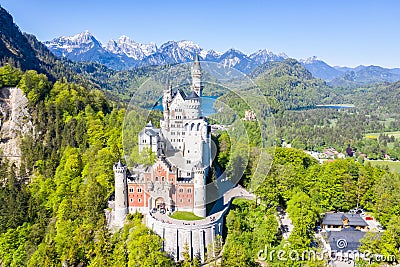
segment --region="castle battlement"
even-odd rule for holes
[[[122,173],[126,172],[127,169],[125,165],[124,165],[119,161],[118,163],[114,164],[113,169],[115,173]]]

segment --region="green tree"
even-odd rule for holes
[[[144,267],[149,267],[158,266],[163,267],[172,266],[173,264],[171,259],[167,257],[165,253],[161,251],[161,238],[152,232],[142,224],[138,224],[133,230],[129,236],[129,240],[127,246],[129,253],[128,260],[129,258],[128,265],[129,267],[133,267],[137,266]]]

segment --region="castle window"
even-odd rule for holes
[[[132,198],[130,198],[130,202],[133,202],[135,200]]]
[[[187,172],[187,176],[191,176],[191,173],[189,172]]]
[[[141,190],[143,189],[139,188],[137,189],[138,193],[141,193],[143,191]]]
[[[158,176],[156,176],[155,179],[155,181],[158,181]]]
[[[188,200],[188,203],[192,202],[191,201],[190,197]]]
[[[189,193],[193,192],[192,191],[191,188],[187,189],[188,194]]]
[[[191,162],[191,160],[187,160],[187,164],[190,164]]]
[[[165,178],[166,177],[162,177],[161,179],[164,183]]]
[[[180,203],[183,203],[183,199],[180,199]]]
[[[134,189],[133,188],[129,188],[129,192],[132,193],[134,192]]]
[[[141,203],[141,199],[139,197],[138,202]]]
[[[180,188],[179,191],[181,193],[185,192],[184,191],[184,189]]]

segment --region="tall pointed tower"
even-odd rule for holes
[[[191,72],[192,80],[191,90],[194,91],[200,98],[202,95],[202,88],[201,79],[202,73],[199,58],[198,54],[196,53],[195,59],[193,64],[191,68]]]
[[[162,102],[163,108],[164,126],[167,131],[169,131],[170,127],[170,103],[172,99],[172,85],[171,85],[169,80],[168,79],[166,87],[164,89]]]
[[[125,218],[128,212],[128,206],[127,187],[127,183],[126,176],[127,168],[120,161],[113,166],[115,181],[115,186],[114,219],[114,225],[121,227],[124,225]]]

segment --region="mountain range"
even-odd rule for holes
[[[144,66],[171,64],[189,62],[193,60],[195,55],[198,54],[201,60],[216,62],[228,67],[234,67],[246,73],[248,73],[256,67],[266,62],[275,61],[282,61],[288,58],[284,53],[276,54],[266,49],[247,55],[236,49],[230,49],[223,53],[218,52],[211,49],[207,51],[194,42],[185,40],[181,41],[169,41],[157,47],[155,43],[144,44],[136,42],[126,36],[122,36],[116,40],[110,40],[106,45],[102,45],[89,31],[85,31],[76,35],[67,37],[63,36],[43,43],[57,56],[64,57],[76,61],[87,61],[100,63],[114,69],[121,70]]]
[[[400,80],[400,68],[396,68],[390,69],[372,65],[370,66],[365,66],[361,65],[354,68],[344,67],[333,67],[329,65],[323,61],[314,56],[306,59],[300,59],[299,62],[309,70],[313,75],[315,77],[323,79],[333,86],[348,86],[364,84],[368,84],[380,82],[395,82]]]
[[[195,54],[199,54],[201,60],[216,62],[228,67],[233,67],[245,73],[249,73],[259,66],[267,62],[281,62],[289,57],[283,53],[276,54],[269,50],[265,49],[259,50],[251,54],[247,55],[240,51],[235,49],[230,49],[223,53],[211,49],[205,50],[192,41],[169,41],[163,44],[158,47],[155,43],[144,44],[136,42],[126,36],[122,36],[116,40],[111,40],[105,45],[101,44],[89,31],[85,31],[76,35],[67,37],[63,36],[43,43],[57,56],[67,58],[74,61],[84,61],[95,62],[103,64],[110,68],[117,70],[123,70],[146,66],[171,64],[189,62],[194,59]],[[300,63],[313,74],[314,77],[322,79],[335,86],[344,86],[366,84],[377,82],[394,82],[400,80],[400,69],[389,69],[376,66],[359,66],[355,68],[331,66],[314,56],[306,59],[299,59]]]
[[[259,50],[251,54],[247,55],[237,49],[230,49],[223,53],[211,49],[207,51],[192,41],[170,41],[158,46],[154,43],[144,44],[136,42],[124,35],[115,40],[110,40],[105,46],[100,42],[88,31],[69,37],[60,37],[43,43],[37,40],[34,35],[22,33],[14,22],[12,16],[4,9],[0,7],[0,60],[4,63],[8,62],[23,69],[34,69],[40,72],[48,74],[52,81],[60,77],[66,77],[71,80],[81,79],[82,75],[78,77],[75,73],[80,73],[96,84],[99,77],[114,75],[114,71],[133,69],[137,72],[144,72],[140,67],[145,67],[188,62],[192,61],[197,52],[202,60],[220,63],[226,66],[235,68],[249,74],[261,65],[271,62],[281,62],[289,58],[285,53],[276,54],[266,49]],[[298,60],[313,76],[324,80],[333,86],[355,86],[380,82],[394,82],[400,80],[400,68],[390,69],[375,66],[359,66],[355,68],[341,67],[334,67],[315,57]]]

